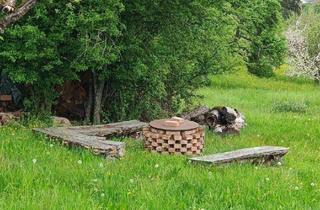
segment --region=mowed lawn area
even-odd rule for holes
[[[186,157],[180,157],[157,155],[145,152],[141,142],[128,139],[123,140],[127,143],[127,153],[123,159],[114,161],[106,160],[82,149],[70,149],[33,134],[30,128],[14,125],[0,128],[0,209],[142,209],[264,209],[320,209],[320,88],[311,81],[301,80],[291,80],[281,76],[269,79],[261,79],[240,72],[230,75],[221,75],[213,77],[211,86],[199,91],[204,95],[202,102],[210,106],[225,105],[237,108],[246,116],[248,126],[242,130],[241,135],[223,138],[206,131],[205,154],[220,152],[247,147],[267,145],[284,146],[290,148],[283,165],[272,167],[234,164],[221,167],[193,165],[188,162]],[[36,123],[29,126],[36,127]]]

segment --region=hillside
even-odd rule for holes
[[[211,85],[199,92],[204,95],[202,102],[210,106],[225,105],[235,107],[245,114],[248,125],[239,136],[222,138],[207,132],[205,153],[207,154],[252,146],[275,145],[290,147],[290,152],[285,158],[284,166],[270,167],[247,165],[233,165],[218,167],[195,166],[188,163],[185,157],[164,156],[151,154],[144,151],[141,143],[127,139],[127,155],[121,160],[107,161],[81,149],[69,149],[32,134],[31,129],[17,125],[0,128],[0,209],[103,209],[107,208],[114,209],[317,209],[320,205],[320,170],[319,165],[320,155],[320,125],[320,94],[319,87],[312,82],[301,79],[292,80],[279,76],[269,79],[261,79],[241,72],[230,75],[213,76]],[[37,122],[29,127],[40,126]]]

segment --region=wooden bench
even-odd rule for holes
[[[247,162],[261,164],[267,164],[271,165],[282,161],[282,157],[288,152],[288,148],[283,147],[265,146],[262,147],[247,148],[228,152],[227,152],[210,155],[190,158],[191,161],[195,163],[203,163],[217,165],[232,163],[243,163]]]
[[[126,136],[135,135],[142,131],[143,127],[147,126],[147,123],[142,122],[135,120],[130,121],[126,121],[118,123],[114,123],[110,124],[93,126],[83,126],[51,128],[39,128],[33,129],[34,132],[44,134],[48,137],[57,140],[61,141],[65,144],[71,146],[78,146],[83,147],[89,149],[96,154],[100,154],[110,158],[119,157],[124,156],[125,152],[125,143],[107,140],[107,138],[114,136]]]

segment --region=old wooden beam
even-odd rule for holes
[[[115,136],[129,136],[142,131],[142,127],[143,128],[149,125],[145,122],[141,122],[137,120],[132,120],[130,121],[126,121],[114,123],[107,124],[105,125],[85,126],[78,126],[70,127],[71,130],[77,131],[80,133],[91,136],[97,136],[109,138]]]
[[[148,124],[135,120],[129,121],[122,122],[103,125],[91,126],[80,126],[60,128],[38,128],[34,129],[34,132],[44,134],[50,138],[59,140],[68,145],[73,146],[78,146],[86,148],[91,150],[96,154],[100,154],[109,157],[120,157],[124,156],[125,152],[125,143],[107,140],[106,137],[110,137],[114,136],[125,135],[125,136],[130,135],[134,133],[142,131],[143,126],[144,128]]]
[[[92,150],[96,154],[103,155],[107,157],[122,157],[125,152],[125,144],[121,142],[107,141],[104,137],[90,136],[84,135],[66,128],[46,128],[44,129],[34,129],[35,132],[41,133],[46,135],[47,137],[58,140],[69,146],[77,146],[86,148]]]
[[[195,163],[205,163],[209,164],[218,165],[236,162],[237,163],[242,163],[246,162],[257,163],[262,164],[260,163],[270,164],[277,163],[282,161],[282,157],[288,152],[288,148],[282,147],[266,146],[262,147],[247,148],[228,152],[215,154],[211,155],[190,158],[191,161]]]

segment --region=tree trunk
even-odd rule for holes
[[[22,6],[17,9],[12,13],[5,16],[4,18],[0,19],[0,33],[4,33],[5,29],[11,24],[18,21],[20,19],[30,10],[34,7],[37,2],[37,0],[27,0]],[[11,7],[8,6],[3,9],[8,10],[9,10],[10,13],[12,11]]]
[[[94,93],[94,99],[93,116],[93,124],[100,124],[101,122],[101,115],[102,105],[103,91],[105,86],[105,82],[104,80],[100,80],[98,74],[95,72],[93,72]]]
[[[93,84],[94,86],[93,81],[93,75],[91,74],[92,76],[90,78],[88,84],[89,82],[87,96],[87,101],[85,105],[85,121],[87,122],[91,122],[92,118],[92,114],[93,100],[93,94],[94,96],[93,91],[94,89]]]

